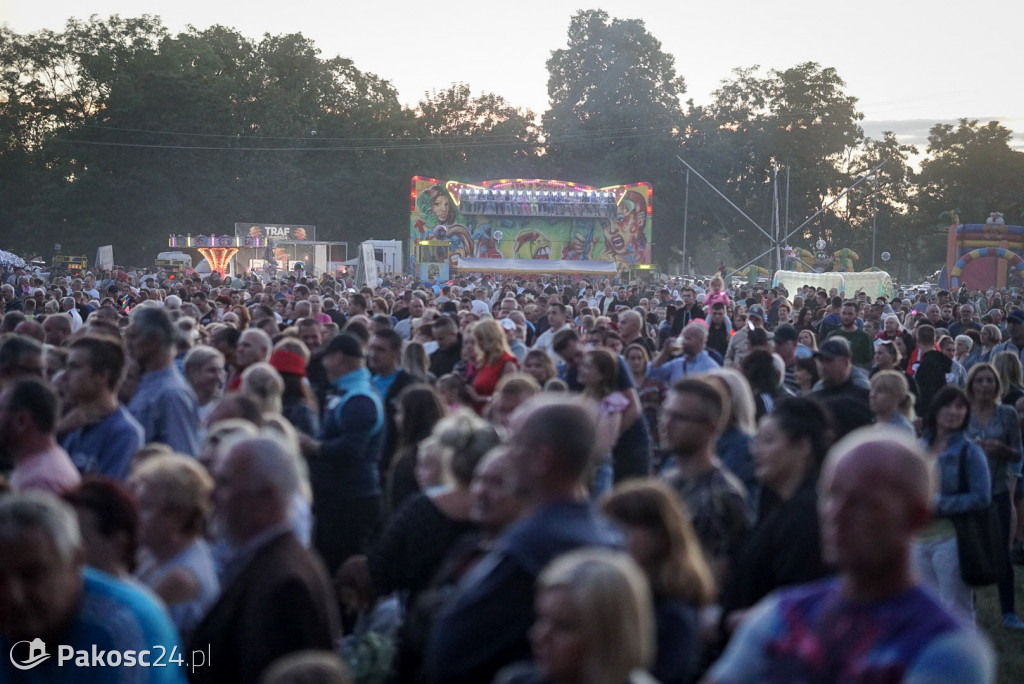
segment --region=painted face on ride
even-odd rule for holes
[[[451,204],[446,195],[442,194],[438,194],[431,202],[431,210],[442,224],[446,223],[450,220],[452,211]]]
[[[645,223],[646,216],[642,214],[642,209],[630,200],[625,200],[619,205],[620,213],[610,220],[602,222],[606,248],[616,256],[623,256],[635,250]]]

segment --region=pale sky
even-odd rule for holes
[[[845,3],[810,0],[706,2],[604,0],[590,4],[557,0],[518,0],[506,2],[395,0],[380,2],[293,0],[286,2],[230,2],[201,0],[0,0],[0,21],[19,32],[61,28],[68,17],[155,14],[172,31],[223,23],[250,37],[296,32],[314,40],[326,57],[338,55],[352,59],[357,67],[393,82],[404,104],[414,105],[425,91],[465,81],[475,93],[495,92],[516,106],[529,107],[539,114],[547,108],[546,63],[551,51],[565,46],[569,18],[577,9],[598,7],[619,18],[639,18],[675,59],[677,72],[688,82],[686,98],[702,105],[734,67],[754,65],[782,69],[810,60],[837,69],[866,118],[862,125],[869,136],[880,137],[883,130],[895,130],[902,142],[924,145],[928,129],[936,122],[968,118],[999,121],[1016,132],[1015,146],[1024,149],[1024,61],[1017,52],[1015,35],[1024,21],[1024,3],[1017,0],[976,0],[968,4],[926,0],[862,0]]]

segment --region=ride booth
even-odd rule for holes
[[[420,240],[415,242],[414,262],[418,269],[416,273],[421,282],[436,284],[450,280],[451,276],[451,266],[449,255],[451,244],[446,240]]]

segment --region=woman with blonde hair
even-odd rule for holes
[[[723,422],[725,426],[716,443],[715,450],[724,465],[744,483],[753,502],[760,487],[755,471],[751,450],[751,440],[756,431],[756,406],[752,391],[746,379],[739,370],[732,368],[721,368],[709,372],[702,376],[720,390],[725,398]]]
[[[517,372],[519,368],[519,363],[515,356],[511,353],[504,330],[496,320],[490,318],[476,322],[468,332],[475,342],[475,358],[473,362],[474,372],[470,383],[467,388],[474,402],[474,407],[479,415],[493,394],[501,377]]]
[[[535,378],[542,387],[551,379],[557,377],[557,372],[551,357],[546,351],[539,349],[533,349],[527,352],[523,362],[523,371]]]
[[[805,346],[807,348],[813,352],[818,350],[817,343],[817,338],[815,332],[810,329],[803,329],[798,332],[798,344]]]
[[[400,366],[415,377],[418,381],[426,383],[435,380],[429,371],[430,361],[429,357],[423,344],[419,342],[413,341],[407,343],[402,352]]]
[[[1022,378],[1022,367],[1020,359],[1014,351],[1003,351],[993,355],[991,363],[999,378],[1002,391],[1001,402],[1014,407],[1017,400],[1024,396],[1024,378]]]
[[[876,425],[889,425],[907,430],[912,434],[916,434],[914,426],[915,415],[914,408],[915,397],[910,390],[909,382],[902,372],[892,369],[879,371],[872,376],[869,397],[869,405],[874,416]]]
[[[1002,333],[998,326],[990,323],[982,326],[980,334],[981,348],[977,362],[993,362],[994,348],[1002,342]]]
[[[219,594],[219,582],[211,550],[204,537],[211,511],[212,479],[204,468],[193,458],[175,454],[154,457],[142,463],[133,471],[130,480],[139,505],[139,539],[142,552],[140,565],[135,574],[137,579],[148,586],[163,600],[176,627],[187,638]]]
[[[260,406],[261,414],[280,415],[282,411],[282,398],[284,390],[284,383],[280,375],[275,368],[268,363],[258,362],[247,367],[242,373],[240,391],[256,400]]]
[[[711,603],[715,594],[714,578],[683,502],[671,486],[657,479],[637,479],[618,485],[601,500],[601,509],[625,534],[629,553],[647,575],[653,594],[658,649],[650,672],[658,681],[667,684],[690,681],[699,651],[698,610]]]
[[[997,587],[1005,628],[1024,631],[1024,622],[1019,619],[1015,611],[1014,573],[1009,554],[1014,511],[1012,499],[1022,458],[1022,439],[1019,418],[1013,406],[1000,402],[1004,394],[999,375],[991,363],[978,363],[973,366],[967,376],[965,395],[971,409],[965,432],[968,439],[981,448],[987,458],[991,487],[991,502],[995,506],[1006,546],[999,549],[996,561],[1000,571]]]
[[[384,297],[375,297],[372,301],[373,314],[380,315],[391,316],[391,307],[388,302]]]
[[[661,383],[652,378],[647,378],[646,373],[651,359],[645,346],[637,343],[631,343],[624,351],[624,357],[638,391],[643,416],[652,435],[658,434],[658,417],[664,397]]]
[[[645,670],[652,660],[656,645],[651,593],[643,572],[626,553],[602,549],[581,549],[557,557],[542,572],[539,578],[535,606],[536,619],[529,633],[533,654],[532,663],[511,666],[500,672],[494,681],[502,684],[536,684],[542,682],[584,684],[652,684],[656,681]]]

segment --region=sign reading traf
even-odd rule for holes
[[[256,224],[248,223],[235,223],[235,236],[242,237],[261,238],[265,240],[283,241],[287,242],[294,241],[315,241],[315,226],[307,225]]]

